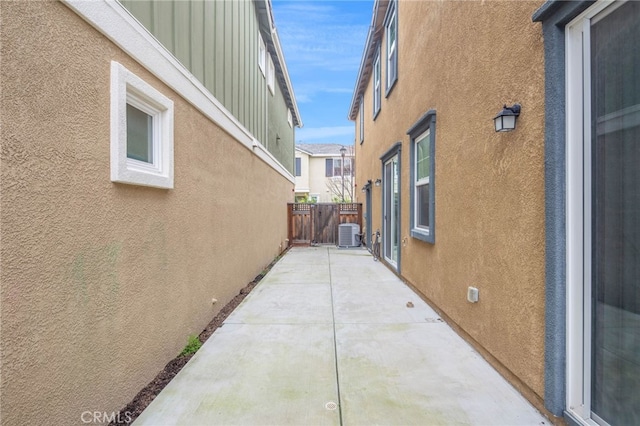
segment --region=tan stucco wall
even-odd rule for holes
[[[505,375],[510,377],[531,398],[543,397],[544,383],[544,180],[543,170],[544,113],[543,48],[541,26],[531,21],[532,13],[544,2],[539,1],[399,1],[398,21],[399,62],[397,83],[388,97],[384,96],[385,59],[382,55],[382,109],[376,120],[372,120],[372,81],[368,82],[364,100],[365,132],[363,145],[356,142],[357,182],[360,187],[369,179],[382,178],[380,156],[398,141],[402,141],[401,166],[401,275],[415,287],[497,363]],[[429,109],[436,109],[435,245],[410,237],[409,177],[410,147],[406,131]],[[523,105],[514,133],[495,134],[492,120],[504,103],[511,105],[516,102]],[[372,187],[373,229],[381,228],[381,187]],[[472,304],[466,301],[467,286],[479,287],[479,303]],[[355,120],[356,141],[360,141],[358,116]]]
[[[2,330],[1,421],[6,425],[81,424],[81,412],[119,410],[185,346],[188,334],[198,334],[213,316],[281,251],[287,234],[286,203],[293,200],[293,184],[220,129],[60,2],[4,2],[0,2],[1,85],[0,112],[1,122],[1,320]],[[171,99],[175,105],[175,190],[165,190],[116,184],[109,181],[110,60],[116,60]],[[212,297],[220,301],[212,306]]]

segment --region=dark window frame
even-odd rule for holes
[[[410,233],[411,237],[428,243],[435,244],[435,194],[436,190],[435,167],[436,114],[436,110],[432,109],[427,112],[411,126],[407,132],[410,138]],[[430,131],[429,140],[429,199],[428,203],[429,207],[428,229],[418,228],[416,222],[416,139],[423,134],[428,130]]]
[[[301,157],[296,157],[295,160],[295,175],[296,177],[301,176]]]

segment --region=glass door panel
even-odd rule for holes
[[[591,409],[594,419],[613,425],[640,425],[640,2],[630,1],[621,6],[604,12],[592,20],[590,32],[591,112],[591,313],[591,366],[590,377]]]
[[[383,234],[384,258],[394,266],[397,266],[399,245],[399,179],[398,156],[396,155],[384,164],[383,208],[383,221],[384,225]]]
[[[393,171],[392,204],[392,215],[393,219],[391,227],[392,244],[391,255],[392,264],[397,265],[398,257],[400,228],[399,219],[399,181],[398,158],[394,157],[392,164]]]

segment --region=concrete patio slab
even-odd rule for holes
[[[277,263],[263,280],[268,283],[291,284],[323,283],[327,284],[331,281],[331,277],[328,259],[323,263],[314,264],[304,259],[300,259],[295,262],[290,262],[283,264]]]
[[[291,249],[273,268],[134,423],[138,425],[486,425],[542,425],[549,422],[459,336],[416,294],[380,262],[376,262],[365,250],[315,247]]]
[[[368,264],[374,260],[366,249],[361,248],[353,249],[336,249],[330,253],[330,258],[331,280],[333,284],[353,283],[362,284],[372,284],[380,282],[399,282],[398,277],[391,271],[385,267],[379,268],[371,268],[367,267],[363,268],[353,266],[363,263]]]
[[[396,282],[384,281],[364,284],[360,283],[338,284],[333,285],[333,293],[335,316],[336,323],[371,323],[375,324],[398,323],[431,322],[439,320],[439,316],[421,299],[410,289],[403,284],[396,277]],[[413,307],[406,306],[409,302]]]
[[[461,425],[539,425],[544,420],[534,408],[494,370],[487,365],[486,361],[444,323],[403,324],[378,324],[336,325],[338,369],[340,373],[340,391],[343,423],[349,425]]]
[[[327,404],[339,402],[335,374],[335,364],[332,325],[270,325],[226,324],[216,331],[183,369],[156,398],[133,424],[142,425],[340,425],[339,410],[326,408]]]
[[[275,284],[271,281],[257,286],[234,312],[226,319],[225,323],[281,324],[312,324],[316,323],[333,324],[331,288],[329,284]]]

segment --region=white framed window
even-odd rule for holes
[[[270,55],[268,55],[268,62],[267,81],[268,87],[272,95],[275,93],[275,70],[274,63]]]
[[[359,118],[359,125],[360,143],[362,144],[364,141],[364,97],[363,95],[360,99]]]
[[[397,20],[396,1],[391,1],[389,7],[386,18],[385,27],[386,51],[386,94],[388,95],[395,82],[397,79]]]
[[[352,176],[353,172],[352,161],[352,157],[345,157],[344,162],[344,169],[342,162],[342,157],[338,157],[334,158],[327,158],[325,161],[325,177],[339,177],[343,176],[343,169],[344,171],[344,176]]]
[[[260,33],[258,33],[258,62],[259,68],[263,75],[264,77],[266,73],[266,46],[264,41]]]
[[[172,101],[117,62],[111,61],[111,159],[110,163],[111,173],[111,181],[130,184],[163,188],[174,188],[173,153],[173,123],[174,109]]]
[[[375,118],[379,112],[381,107],[381,80],[380,49],[378,48],[374,61],[373,70],[373,113]]]
[[[410,220],[411,226],[410,233],[412,237],[435,244],[435,221],[434,217],[435,207],[435,110],[430,110],[417,121],[407,133],[411,139],[411,167],[410,171],[411,187],[410,201],[411,209]]]
[[[414,189],[415,193],[414,214],[415,219],[414,223],[414,227],[427,233],[429,232],[429,191],[431,170],[430,169],[430,129],[428,129],[414,140],[415,146],[414,166],[415,172]]]
[[[287,112],[287,122],[290,128],[294,127],[293,126],[292,114],[290,109],[288,109]]]

